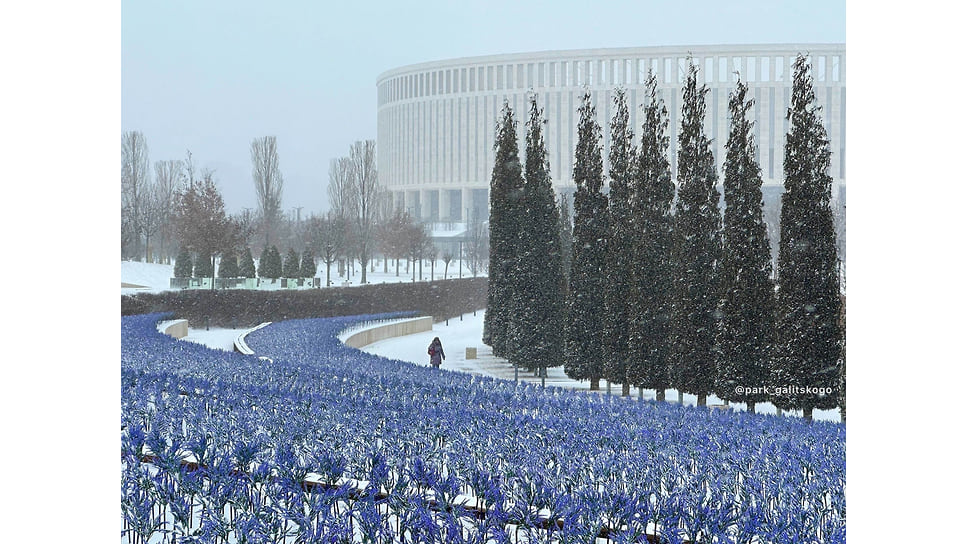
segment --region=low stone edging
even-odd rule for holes
[[[169,336],[171,336],[177,339],[182,339],[188,335],[188,321],[185,319],[169,320],[160,327],[161,332]]]
[[[343,341],[345,345],[358,349],[378,341],[390,338],[408,335],[420,332],[424,332],[432,330],[433,320],[429,315],[423,317],[409,318],[362,330],[352,334]]]
[[[271,322],[264,322],[257,326],[247,330],[238,335],[234,343],[235,350],[246,355],[254,355],[254,351],[249,347],[245,341],[245,337],[250,333],[261,328],[271,324]]]

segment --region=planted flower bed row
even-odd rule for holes
[[[349,349],[336,338],[342,329],[366,319],[403,316],[398,314],[278,322],[250,334],[247,341],[257,354],[272,360],[209,349],[163,336],[154,327],[163,314],[122,318],[122,505],[124,537],[130,542],[198,541],[215,542],[589,542],[598,538],[626,542],[845,542],[845,427],[841,424],[677,406],[539,387],[416,366]]]

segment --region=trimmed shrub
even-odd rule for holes
[[[220,260],[218,271],[218,277],[223,278],[235,278],[240,276],[238,261],[235,251],[232,249],[228,249],[223,254]]]
[[[213,267],[211,255],[205,254],[198,256],[195,262],[194,277],[203,278],[213,276]]]
[[[192,275],[192,261],[191,254],[183,246],[180,250],[176,259],[174,270],[174,278],[190,278]]]
[[[239,276],[246,278],[256,278],[256,273],[255,265],[250,248],[246,247],[242,255],[239,260]]]
[[[295,278],[299,276],[300,266],[298,253],[294,249],[290,248],[287,253],[283,268],[283,277],[290,278]]]

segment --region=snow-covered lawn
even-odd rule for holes
[[[125,295],[146,292],[154,293],[170,289],[170,280],[173,276],[173,265],[160,264],[131,261],[121,261],[121,294]],[[387,273],[383,271],[382,261],[374,270],[367,270],[367,284],[398,283],[415,281],[413,271],[405,272],[405,262],[401,261],[400,274],[396,275],[394,261],[389,261]],[[446,279],[471,276],[465,262],[459,272],[458,261],[454,260],[447,267],[439,259],[433,270],[433,280],[443,279],[446,268]],[[330,278],[333,286],[359,285],[361,274],[358,265],[348,278],[338,276],[336,266],[332,265]],[[429,281],[431,277],[431,266],[424,264],[423,269],[423,281]],[[319,265],[316,276],[324,283],[326,275],[325,265]],[[416,281],[421,281],[419,266],[416,271]]]

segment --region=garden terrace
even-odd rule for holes
[[[625,542],[749,542],[755,534],[761,543],[846,542],[845,428],[842,424],[679,406],[548,388],[421,367],[360,352],[339,343],[338,333],[357,322],[403,314],[280,321],[249,334],[246,341],[265,362],[253,355],[217,351],[159,334],[155,325],[168,314],[122,317],[122,511],[128,542],[161,542],[165,536],[194,536],[206,542],[276,542],[329,541],[358,542],[590,542],[598,536]]]

